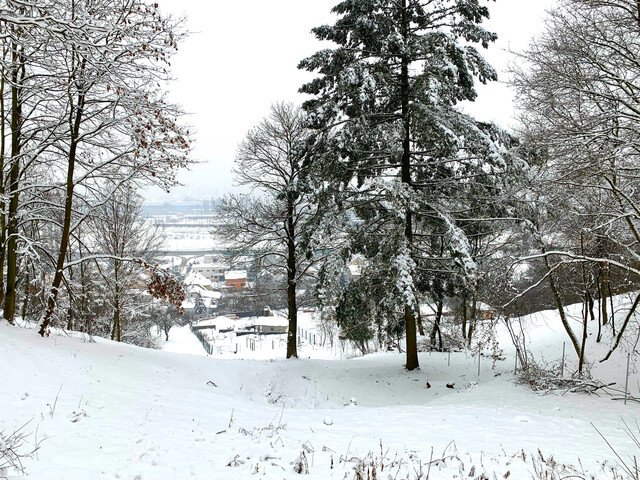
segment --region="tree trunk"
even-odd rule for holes
[[[411,186],[410,155],[411,144],[410,139],[409,82],[409,61],[408,54],[404,53],[402,58],[401,71],[401,85],[402,119],[404,130],[401,180],[404,185]],[[417,346],[417,337],[415,312],[417,309],[417,305],[410,305],[407,303],[404,310],[406,341],[406,369],[410,371],[419,368],[419,364]],[[406,215],[405,236],[408,250],[412,251],[413,238],[412,217],[412,210],[407,206]],[[402,35],[405,40],[409,38],[409,23],[407,13],[407,0],[402,0]]]
[[[121,325],[121,299],[119,294],[117,274],[116,273],[115,280],[114,302],[113,319],[113,326],[111,334],[111,340],[114,340],[121,343],[121,334],[122,330]]]
[[[66,190],[65,205],[63,225],[54,277],[47,300],[47,307],[39,331],[40,335],[44,336],[47,331],[57,304],[57,298],[63,277],[63,273],[64,263],[69,243],[72,215],[73,211],[74,181],[74,173],[80,128],[82,121],[85,99],[84,94],[80,94],[78,100],[76,109],[71,108],[70,119],[72,125],[70,150],[68,156],[68,166],[66,182]]]
[[[113,317],[111,335],[111,340],[114,341],[116,337],[117,326],[117,322],[120,320],[117,317],[116,310],[114,310]]]
[[[23,321],[27,320],[27,314],[30,295],[30,272],[27,267],[25,275],[24,296],[22,308],[21,315]]]
[[[602,325],[607,325],[609,316],[608,317],[607,304],[607,296],[608,270],[608,266],[601,267],[601,272],[599,284],[600,297],[601,301],[601,305]]]
[[[287,290],[288,322],[289,320],[287,339],[287,351],[286,358],[298,357],[297,348],[297,301],[296,297],[297,283],[296,249],[295,236],[293,193],[288,191],[288,207],[286,225],[286,230],[288,235],[287,244]]]
[[[7,214],[7,267],[3,317],[11,323],[14,321],[16,296],[17,262],[18,209],[19,195],[19,181],[20,165],[22,110],[19,95],[19,66],[14,67],[11,73],[12,78],[11,93],[12,98],[11,115],[11,165],[9,173],[9,208]],[[15,65],[19,62],[21,56],[18,51],[18,46],[14,43],[12,49],[12,58]]]
[[[464,295],[462,301],[462,333],[463,339],[465,339],[466,341],[467,335],[467,331],[466,333],[467,325],[467,300],[466,295]]]
[[[442,316],[443,308],[443,302],[441,299],[436,302],[436,313],[433,327],[430,336],[430,344],[432,349],[436,349],[436,335],[439,339],[439,343],[438,350],[441,351],[443,350],[442,337],[440,329],[440,325]]]
[[[73,310],[70,306],[67,310],[67,324],[66,328],[68,331],[72,331],[73,329],[74,322],[73,319]]]
[[[116,340],[117,342],[121,342],[122,341],[121,332],[122,334],[121,322],[120,307],[118,306],[114,313],[115,319],[116,336]]]
[[[111,339],[121,343],[121,301],[119,293],[118,279],[117,270],[117,265],[115,269],[114,280],[114,300],[113,323],[113,328],[112,332]]]
[[[472,299],[471,313],[471,317],[468,323],[468,330],[466,339],[467,341],[467,346],[470,347],[475,329],[475,327],[477,320],[477,299],[474,294],[474,296]]]
[[[81,322],[83,326],[85,332],[90,335],[92,334],[90,322],[86,311],[87,309],[86,307],[88,294],[87,293],[87,283],[88,279],[86,278],[84,262],[81,262],[79,266],[80,270],[81,293],[79,313]],[[82,250],[80,245],[79,250],[79,255],[82,259]]]
[[[585,361],[585,355],[586,343],[588,331],[588,319],[590,314],[593,320],[594,316],[593,311],[593,301],[589,292],[585,289],[585,299],[583,319],[583,325],[582,340],[580,352],[579,361],[578,372],[581,374],[583,370],[583,366]]]
[[[0,80],[0,195],[4,198],[0,202],[0,305],[4,304],[4,269],[6,253],[6,238],[7,234],[6,227],[6,214],[5,212],[6,204],[4,200],[5,191],[4,172],[6,145],[5,108],[5,73],[4,70]],[[3,58],[6,58],[6,51],[3,51]]]
[[[612,353],[617,349],[622,338],[625,330],[629,322],[633,316],[640,303],[640,294],[638,294],[635,299],[629,311],[624,320],[620,331],[616,338],[616,342],[605,357],[600,361],[601,363],[609,359]]]
[[[425,336],[425,332],[421,314],[420,310],[418,310],[417,321],[418,332],[420,336]]]
[[[597,343],[601,342],[602,336],[602,325],[603,327],[602,318],[602,300],[603,302],[602,296],[600,292],[601,284],[600,280],[601,272],[599,272],[597,282],[597,286],[599,294],[598,301],[598,317],[597,321],[598,329],[596,340]]]
[[[553,297],[557,307],[561,320],[563,326],[570,339],[578,358],[582,357],[579,342],[569,323],[564,310],[563,304],[556,286],[554,278],[553,279],[552,269],[547,255],[544,255],[544,261]],[[545,254],[546,250],[542,247],[542,253]]]
[[[602,308],[603,298],[602,289],[603,285],[602,278],[604,274],[602,266],[600,266],[596,277],[595,284],[598,294],[598,304],[597,331],[596,342],[600,344],[602,337],[603,315],[603,306]],[[606,299],[603,300],[606,302]],[[606,305],[605,310],[606,312]]]
[[[614,336],[616,335],[615,326],[615,311],[613,301],[613,294],[611,288],[611,284],[609,280],[607,280],[607,289],[610,302],[610,307],[611,311],[610,316],[610,320],[612,331],[612,335]]]

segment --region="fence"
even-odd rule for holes
[[[206,352],[210,355],[212,354],[213,348],[210,344],[207,339],[199,330],[194,328],[193,325],[189,325],[192,332],[200,341],[202,345]]]

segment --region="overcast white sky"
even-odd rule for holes
[[[184,185],[166,194],[154,188],[146,194],[149,203],[172,202],[218,195],[232,190],[233,182],[231,174],[236,148],[249,129],[267,115],[271,104],[283,100],[301,103],[304,99],[296,90],[313,75],[297,70],[298,62],[321,48],[310,32],[311,28],[334,21],[330,11],[339,0],[157,0],[164,13],[187,17],[187,29],[192,33],[182,44],[172,63],[176,80],[171,86],[171,98],[182,105],[189,114],[188,121],[195,131],[193,157],[201,163],[178,177]],[[498,42],[490,47],[485,56],[501,72],[510,60],[507,49],[519,50],[527,46],[532,36],[540,30],[545,8],[553,4],[554,0],[499,0],[490,3],[491,19],[487,25],[500,36]],[[484,120],[492,120],[504,126],[513,124],[512,95],[503,83],[481,88],[479,98],[474,105],[465,106],[465,110]]]

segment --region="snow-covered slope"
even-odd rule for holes
[[[623,429],[624,421],[634,426],[640,407],[637,403],[624,404],[604,396],[535,394],[514,383],[512,356],[492,367],[489,359],[483,359],[478,378],[476,358],[464,353],[447,354],[421,354],[421,371],[405,372],[402,354],[382,353],[351,360],[223,360],[202,356],[200,345],[183,330],[171,330],[169,348],[182,353],[148,350],[99,339],[95,342],[62,333],[41,339],[34,330],[0,324],[0,429],[4,437],[25,424],[22,432],[29,433],[19,451],[25,453],[39,445],[36,456],[21,459],[30,479],[242,479],[246,478],[293,479],[308,468],[307,479],[355,479],[358,468],[366,479],[374,468],[378,479],[453,478],[531,478],[532,468],[550,468],[550,455],[559,463],[579,465],[599,479],[613,478],[601,462],[614,466],[616,458],[596,431],[595,425],[624,459],[639,452]],[[21,479],[13,469],[3,475]]]
[[[523,317],[522,324],[527,346],[537,363],[549,369],[559,369],[564,345],[565,355],[565,377],[578,370],[578,360],[556,310],[546,310]],[[615,340],[612,335],[611,323],[603,328],[601,342],[596,342],[597,334],[597,321],[588,321],[588,335],[586,343],[586,360],[588,364],[585,369],[593,378],[605,382],[617,382],[619,388],[624,388],[627,363],[627,353],[637,350],[640,333],[640,323],[636,315],[628,325],[624,337],[618,348],[608,361],[601,364],[600,360],[606,356]],[[615,331],[619,332],[624,320],[638,292],[616,296],[613,300],[615,315]],[[582,304],[575,304],[565,307],[567,317],[577,337],[581,340],[583,326],[582,321]],[[640,397],[640,377],[638,370],[640,357],[637,353],[631,356],[629,389],[636,397]],[[512,355],[515,350],[503,325],[498,328],[498,336],[501,345],[508,354]]]

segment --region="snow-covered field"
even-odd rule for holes
[[[201,228],[167,227],[162,230],[163,236],[162,248],[169,251],[189,250],[198,251],[209,251],[213,249],[219,249],[223,247],[215,241],[211,234],[211,229],[203,227]]]
[[[60,333],[41,339],[34,330],[0,323],[0,430],[5,438],[20,426],[26,435],[17,453],[26,453],[39,446],[33,457],[20,459],[30,479],[294,479],[307,470],[309,479],[502,479],[556,478],[533,475],[533,471],[573,464],[581,476],[560,478],[615,478],[610,469],[618,460],[597,431],[596,427],[626,462],[639,451],[624,429],[625,422],[637,433],[638,402],[623,403],[605,395],[535,393],[515,383],[513,350],[502,337],[506,359],[493,363],[483,356],[478,377],[477,359],[468,352],[420,354],[421,370],[412,372],[403,371],[403,354],[379,353],[349,360],[304,359],[287,361],[280,358],[265,360],[208,358],[197,340],[184,328],[174,328],[163,352]],[[564,338],[554,313],[544,312],[528,319],[529,338],[551,364],[560,357]],[[612,363],[593,370],[595,376],[623,381],[626,356],[622,351]],[[639,377],[634,364],[630,390],[637,397]],[[3,477],[22,478],[14,470],[7,470]],[[306,349],[304,355],[313,357],[314,349]]]

